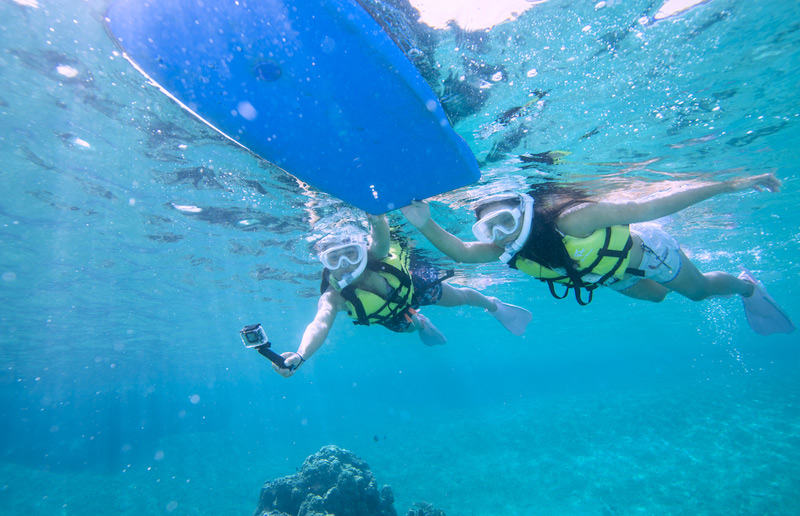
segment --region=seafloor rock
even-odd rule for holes
[[[331,445],[308,457],[297,474],[267,482],[262,488],[258,507],[253,516],[396,516],[393,493],[389,486],[384,486],[379,490],[368,464],[351,452]],[[423,503],[415,504],[408,516],[445,516],[443,512]]]
[[[416,502],[408,512],[406,516],[445,516],[444,511],[435,508],[430,504],[426,502]]]

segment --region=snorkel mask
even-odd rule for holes
[[[358,266],[351,272],[344,274],[338,284],[340,288],[344,288],[351,283],[362,274],[366,267],[367,263],[367,248],[364,242],[349,241],[347,242],[332,246],[327,248],[319,254],[319,258],[325,268],[331,270],[337,270],[341,268],[356,265]]]
[[[504,245],[505,251],[499,259],[506,263],[523,247],[530,233],[533,216],[533,209],[534,201],[532,197],[526,194],[505,194],[487,198],[481,201],[481,205],[513,200],[520,204],[514,208],[499,208],[483,215],[473,226],[472,231],[478,241],[485,243],[496,243],[505,237],[514,233],[518,228],[522,227],[518,236],[514,241]]]

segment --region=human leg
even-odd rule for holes
[[[483,308],[493,316],[507,329],[516,336],[524,334],[526,327],[532,320],[532,314],[523,308],[505,303],[492,297],[488,297],[473,289],[466,287],[455,287],[447,283],[436,281],[430,283],[426,281],[430,274],[421,274],[418,270],[411,274],[415,289],[414,306],[434,305],[433,304],[445,307],[466,306],[472,306]]]
[[[483,308],[493,313],[497,309],[494,301],[476,290],[466,287],[455,287],[446,283],[442,283],[441,295],[439,299],[435,304],[439,306],[450,307],[461,306],[465,305]]]
[[[636,234],[641,241],[642,253],[641,263],[638,267],[645,279],[641,280],[632,288],[620,291],[627,296],[659,302],[667,293],[652,284],[653,282],[695,301],[699,301],[711,296],[722,296],[736,294],[751,295],[753,291],[752,285],[732,275],[718,271],[702,273],[683,252],[676,241],[660,227],[651,223],[631,225],[631,232]],[[618,284],[625,284],[624,280]]]
[[[656,282],[649,279],[641,279],[631,286],[623,290],[617,290],[619,293],[631,298],[658,303],[664,300],[666,296],[670,291],[668,288]]]
[[[443,283],[442,288],[442,295],[436,304],[448,307],[467,305],[483,308],[493,316],[507,329],[512,333],[519,336],[523,335],[527,326],[532,321],[532,315],[527,309],[505,303],[493,297],[488,297],[477,291],[470,288],[459,288]]]
[[[755,287],[753,283],[744,280],[730,274],[719,271],[714,271],[703,274],[683,252],[679,250],[682,262],[681,269],[678,275],[672,280],[661,284],[667,288],[695,301],[703,300],[711,296],[724,296],[737,294],[747,297],[752,295]]]

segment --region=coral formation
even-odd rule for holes
[[[307,458],[298,473],[266,483],[262,488],[258,507],[253,516],[398,516],[394,506],[394,497],[390,486],[384,486],[379,490],[375,479],[366,462],[349,451],[330,444]],[[416,503],[407,516],[445,516],[443,512],[425,503]]]

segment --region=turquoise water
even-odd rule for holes
[[[328,443],[350,449],[369,463],[379,483],[392,485],[400,515],[415,501],[426,500],[450,515],[800,514],[800,427],[797,334],[760,337],[748,328],[739,299],[714,299],[699,304],[674,296],[655,306],[601,290],[589,308],[551,298],[546,288],[497,265],[458,267],[456,280],[532,310],[534,323],[524,337],[512,337],[482,310],[431,308],[426,313],[450,339],[444,347],[427,348],[415,337],[353,326],[341,315],[325,346],[292,379],[282,379],[263,358],[241,347],[237,332],[245,323],[262,322],[279,352],[294,349],[316,306],[319,266],[310,250],[317,220],[335,216],[341,205],[219,138],[142,81],[118,53],[101,25],[105,3],[94,0],[0,3],[0,116],[0,340],[0,506],[5,514],[251,514],[263,481],[294,473],[305,457]],[[437,32],[435,47],[419,45],[411,28],[399,38],[418,50],[413,55],[451,111],[462,105],[455,127],[483,162],[481,185],[442,196],[433,210],[445,226],[466,237],[472,214],[460,207],[483,192],[547,178],[586,182],[591,188],[646,186],[659,179],[716,179],[774,171],[786,182],[780,195],[749,193],[713,199],[662,221],[703,270],[751,268],[795,320],[800,319],[798,178],[800,3],[711,0],[670,19],[646,22],[662,5],[651,1],[584,3],[550,0],[485,33]],[[518,155],[559,149],[572,152],[564,164],[522,169]],[[449,75],[476,87],[485,103],[472,109],[444,83]],[[415,240],[420,236],[392,215],[401,233]],[[503,112],[521,106],[518,116],[497,123]]]

